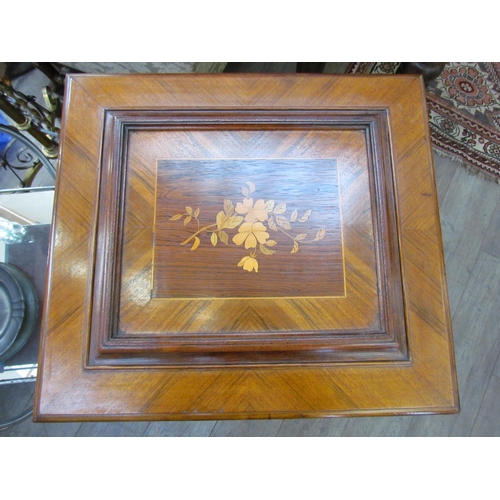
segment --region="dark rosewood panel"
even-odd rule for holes
[[[342,241],[336,159],[225,159],[159,160],[158,167],[154,238],[154,265],[152,298],[251,298],[345,296],[343,272]]]

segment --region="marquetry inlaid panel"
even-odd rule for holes
[[[108,76],[75,76],[68,80],[43,339],[35,416],[38,420],[115,419],[252,418],[455,412],[458,406],[451,333],[439,223],[422,84],[417,77],[355,77],[286,75],[197,75],[192,77],[165,75]]]
[[[313,297],[345,297],[338,178],[336,159],[279,159],[258,158],[254,159],[220,159],[158,160],[154,237],[152,298],[258,299]]]
[[[121,289],[120,328],[123,332],[150,333],[253,330],[261,332],[291,330],[313,331],[349,329],[358,331],[380,329],[373,222],[370,210],[370,189],[365,138],[361,131],[275,131],[268,133],[263,141],[261,132],[189,132],[190,144],[198,144],[209,139],[214,143],[213,156],[222,158],[211,160],[179,160],[179,156],[186,156],[186,134],[172,131],[150,133],[133,132],[130,136],[124,224],[124,236]],[[257,241],[255,245],[237,239],[238,227],[245,229],[249,199],[255,204],[266,203],[266,212],[259,212],[262,238],[273,243],[264,245]],[[216,231],[216,246],[211,232],[204,231],[193,237],[198,230],[225,217],[228,210],[234,212],[225,220],[235,227],[222,230],[227,236],[227,246]],[[344,276],[347,258],[349,270],[354,266],[352,248],[362,241],[366,250],[356,263],[361,276]],[[362,201],[354,207],[348,205],[341,218],[340,190],[350,197],[357,191]],[[160,310],[173,321],[159,325],[151,320]],[[231,160],[236,154],[253,157],[258,149],[268,158]],[[249,271],[238,265],[246,256],[258,264]],[[348,154],[341,150],[345,141],[360,145]],[[147,147],[148,160],[144,162],[144,143],[154,144],[157,149],[154,153]],[[364,283],[364,296],[356,307],[361,281]],[[314,149],[303,147],[312,137],[316,145]],[[285,159],[275,158],[287,144]],[[358,171],[357,182],[351,183],[351,171]],[[319,321],[312,309],[323,308]],[[190,149],[190,154],[199,155],[201,147]],[[255,196],[259,179],[262,198]],[[167,153],[176,160],[160,159]],[[260,149],[250,143],[252,139],[258,142]],[[372,300],[367,305],[366,298],[370,292]],[[308,158],[303,151],[318,157]],[[178,309],[188,309],[182,316]],[[348,287],[350,300],[345,301]],[[254,181],[246,180],[251,173]],[[146,272],[151,279],[144,279]]]

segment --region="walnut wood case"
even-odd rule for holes
[[[422,80],[415,76],[249,75],[144,75],[110,76],[68,76],[63,127],[35,409],[36,421],[264,418],[453,413],[459,405],[438,210]]]

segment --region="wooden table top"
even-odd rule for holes
[[[36,421],[268,418],[457,413],[459,404],[437,200],[422,79],[413,76],[256,75],[183,75],[69,76],[67,82],[53,228],[35,406]]]

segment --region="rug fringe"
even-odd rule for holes
[[[500,178],[494,175],[491,175],[480,170],[478,168],[471,165],[458,156],[442,150],[436,147],[432,147],[433,152],[442,157],[450,160],[459,165],[466,170],[469,175],[477,176],[487,181],[496,183],[500,185]]]

